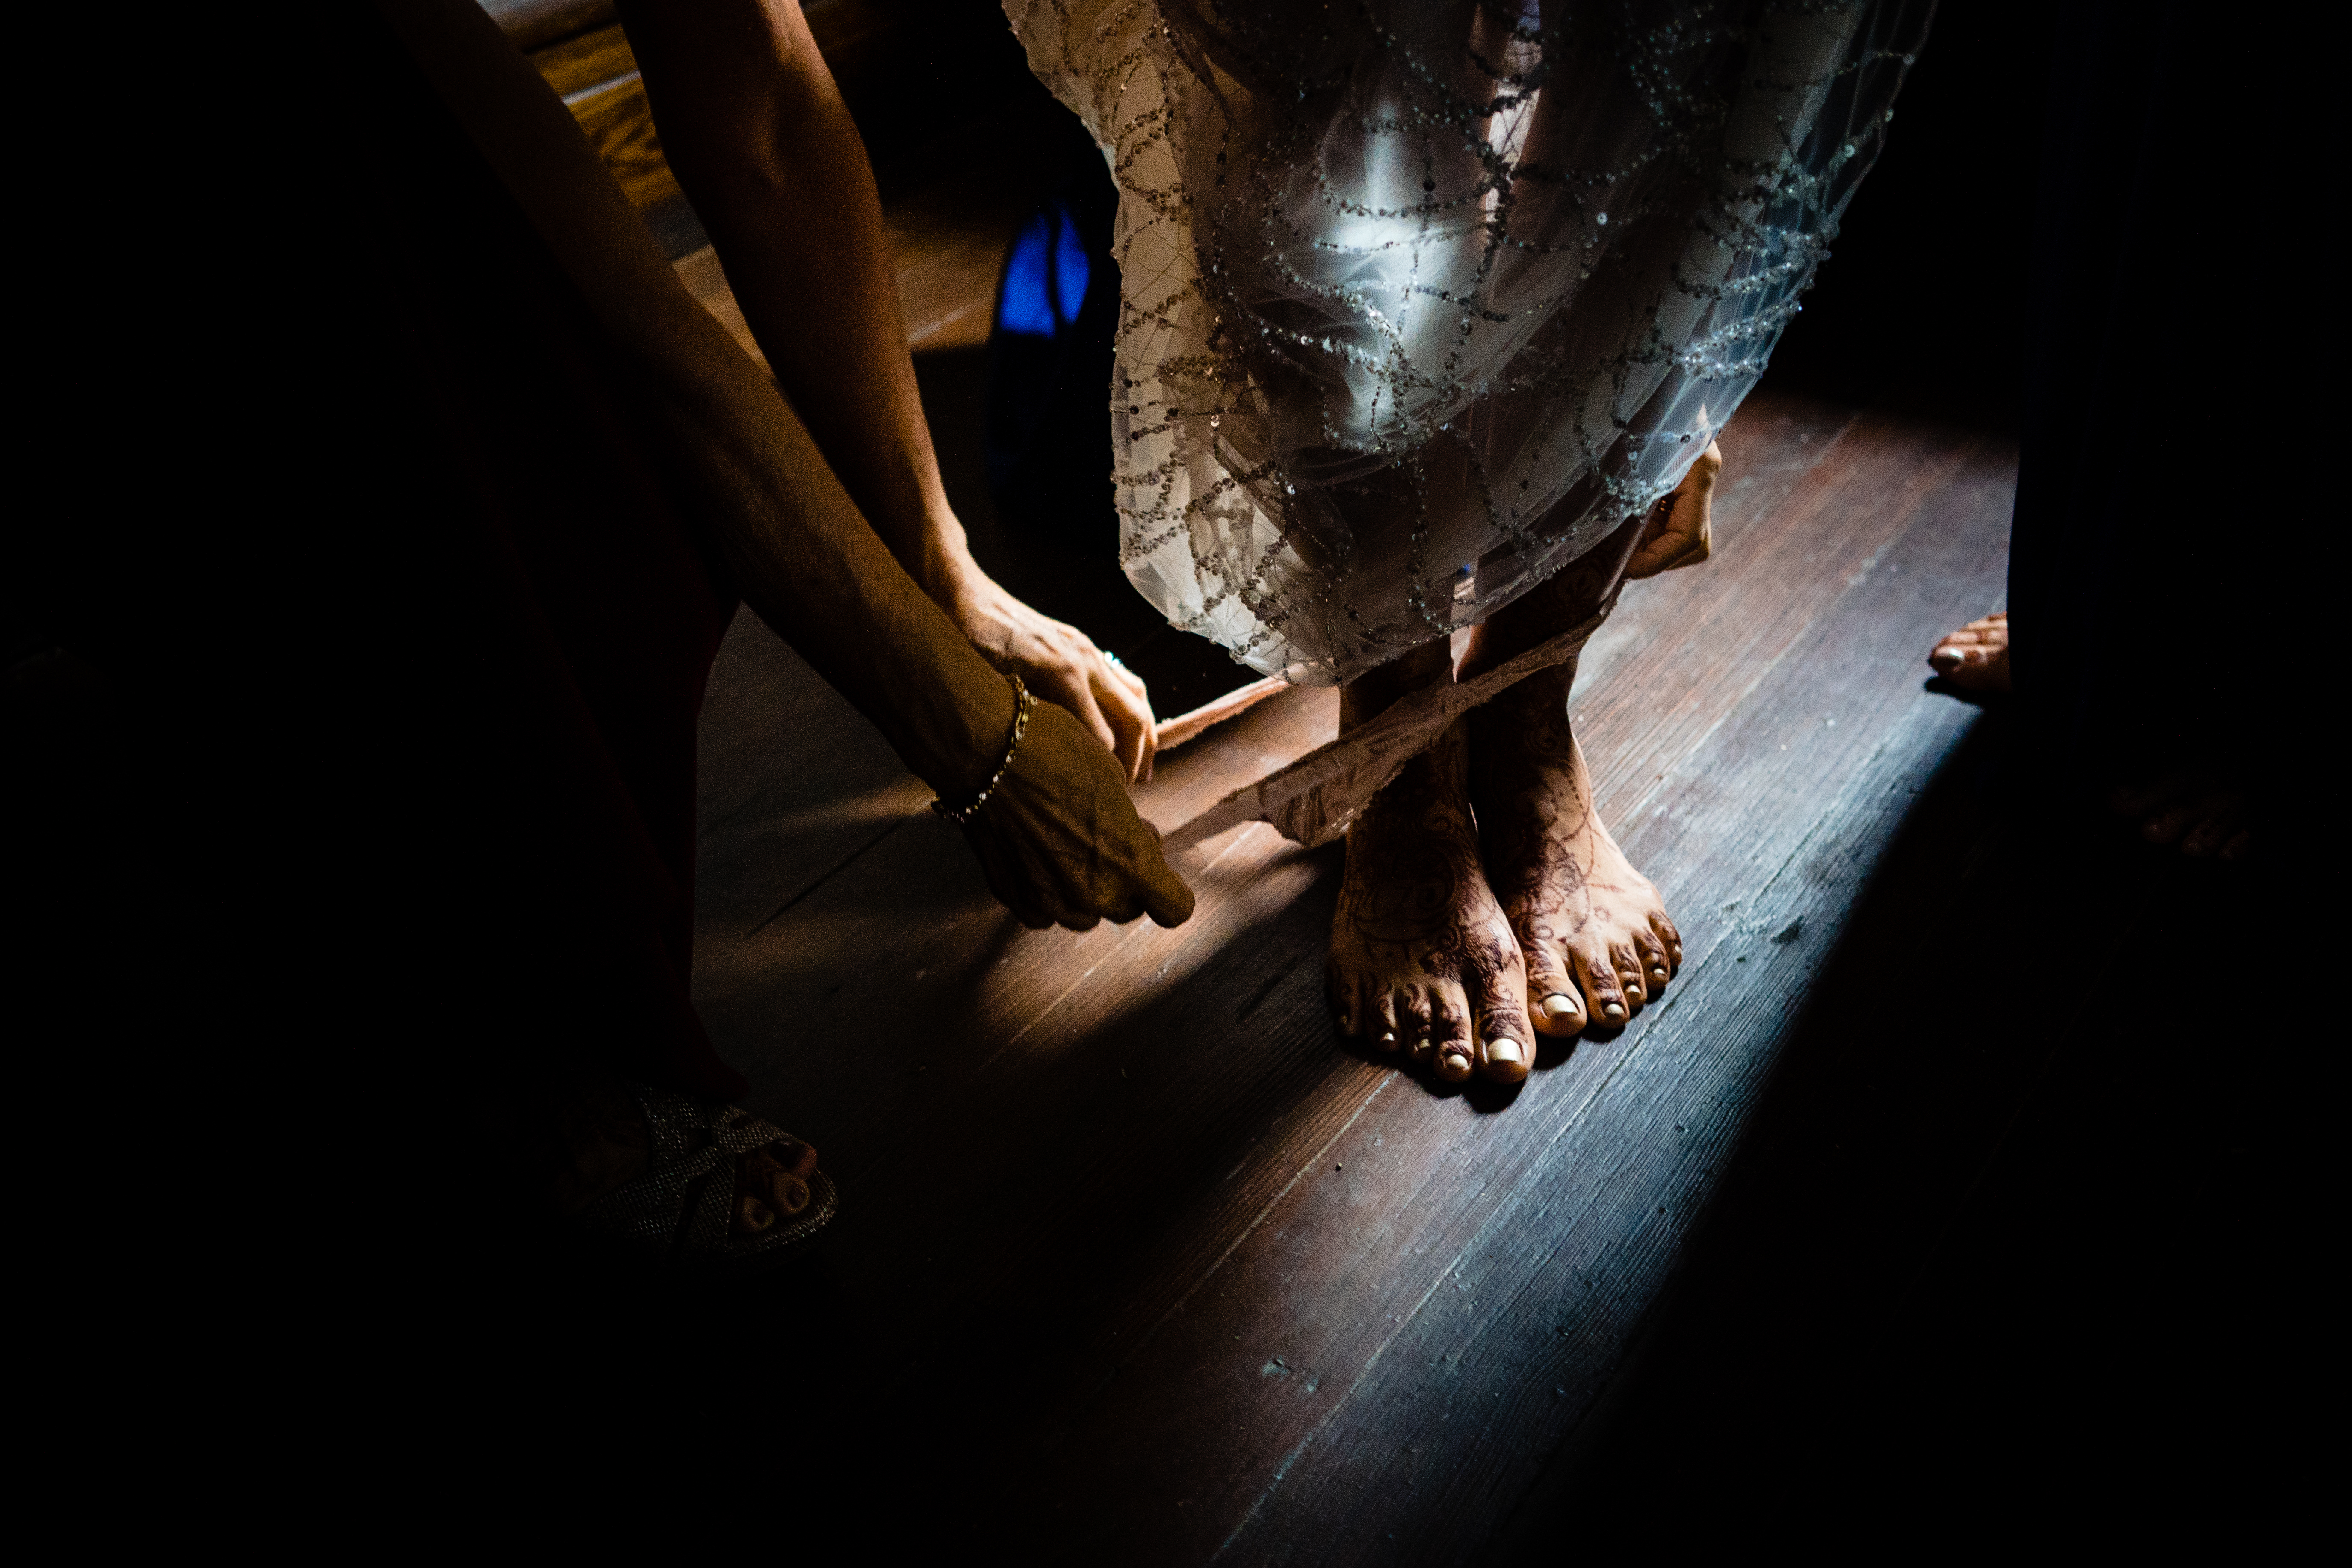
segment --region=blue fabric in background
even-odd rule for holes
[[[998,283],[988,355],[988,395],[982,437],[993,525],[984,530],[1003,553],[987,565],[999,580],[1038,610],[1079,628],[1147,680],[1156,713],[1181,714],[1257,679],[1211,640],[1175,630],[1129,583],[1120,566],[1110,394],[1121,305],[1119,268],[1111,248],[1120,195],[1101,153],[1079,121],[1065,116],[1052,177],[1017,230]]]
[[[1075,323],[1089,287],[1090,269],[1086,247],[1076,227],[1066,210],[1055,205],[1056,230],[1054,255],[1055,289],[1058,316],[1063,324]]]
[[[1091,270],[1086,245],[1065,204],[1057,199],[1030,218],[1020,232],[1008,257],[998,301],[995,329],[1003,333],[1053,337],[1076,322],[1087,290]]]

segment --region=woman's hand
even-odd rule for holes
[[[1663,572],[1705,562],[1711,553],[1711,496],[1723,462],[1718,445],[1714,443],[1696,459],[1680,485],[1654,510],[1623,576],[1630,580],[1648,577]]]
[[[1155,722],[1145,682],[1126,668],[1115,665],[1078,629],[1048,618],[1013,596],[975,565],[959,563],[946,591],[933,595],[978,650],[1000,673],[1018,675],[1038,697],[1068,711],[1122,767],[1130,784],[1151,777],[1156,749]]]
[[[1180,924],[1192,913],[1194,896],[1162,857],[1159,832],[1137,815],[1110,752],[1062,706],[1037,703],[1008,770],[964,830],[995,896],[1032,930],[1058,925],[1084,931],[1105,918],[1123,924],[1146,912],[1163,928]]]

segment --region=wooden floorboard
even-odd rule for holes
[[[1752,1557],[1785,1542],[1815,1554],[1962,1528],[1988,1540],[2050,1530],[2053,1520],[2168,1516],[2179,1497],[2221,1498],[2210,1446],[2179,1440],[2184,1430],[2245,1431],[2263,1384],[2241,1361],[2276,1301],[2278,1260],[2297,1256],[2290,1226],[2263,1229],[2282,1173],[2245,1117],[2274,1114],[2242,1075],[2210,1072],[2221,1034],[2181,1026],[2179,959],[2265,900],[2245,871],[2152,852],[2123,824],[2071,816],[2044,796],[2018,810],[2016,768],[2031,769],[1999,709],[1983,716],[1903,823],[1829,962],[1809,983],[1793,1038],[1666,1297],[1595,1414],[1579,1424],[1479,1561],[1507,1565],[1557,1563],[1569,1548],[1603,1562],[1653,1550],[1666,1516],[1686,1554],[1721,1546]]]
[[[1582,1047],[1504,1114],[1443,1123],[1427,1096],[1384,1097],[1225,1266],[1228,1276],[1193,1340],[1169,1356],[1167,1397],[1200,1401],[1200,1377],[1223,1364],[1237,1379],[1260,1376],[1276,1356],[1321,1397],[1265,1397],[1245,1441],[1232,1435],[1196,1434],[1247,1476],[1283,1475],[1265,1498],[1209,1500],[1199,1549],[1244,1505],[1255,1510],[1248,1541],[1315,1542],[1302,1559],[1376,1560],[1393,1522],[1365,1512],[1360,1497],[1460,1489],[1486,1436],[1515,1452],[1538,1413],[1568,1421],[1606,1373],[1706,1189],[1716,1145],[1734,1137],[1794,996],[1802,995],[1809,955],[1834,935],[1867,857],[1851,849],[1882,842],[1917,765],[1931,765],[1967,723],[1948,700],[1926,697],[1895,658],[1853,660],[1851,640],[1789,637],[1779,679],[1727,682],[1716,700],[1732,708],[1717,745],[1699,745],[1684,797],[1638,817],[1620,808],[1630,847],[1658,877],[1671,904],[1685,910],[1692,956],[1669,1003],[1615,1040]],[[1787,581],[1759,571],[1759,638],[1807,612],[1836,628],[1889,629],[1879,605],[1805,605]],[[1463,1521],[1490,1516],[1498,1497],[1431,1504],[1433,1539],[1398,1532],[1404,1561],[1447,1557]],[[1998,492],[1959,519],[1997,573],[2007,510]],[[1106,1412],[1094,1452],[1116,1452],[1127,1429],[1124,1409]],[[1612,1296],[1588,1310],[1565,1279],[1598,1279]],[[1850,600],[1867,588],[1851,556],[1831,580]],[[1930,542],[1957,520],[1924,510],[1907,520]],[[1160,1463],[1176,1446],[1163,1431],[1131,1439]],[[1688,729],[1687,703],[1635,704]],[[1866,526],[1848,531],[1853,548],[1875,555],[1884,535]],[[1517,1420],[1489,1420],[1486,1405],[1533,1400]],[[1602,783],[1604,811],[1612,795],[1649,791],[1649,780]],[[1545,1249],[1568,1276],[1548,1283],[1530,1267]],[[1705,677],[1717,670],[1695,653],[1678,673]],[[1122,1476],[1104,1489],[1123,1500],[1142,1478]],[[1540,1324],[1518,1321],[1507,1305],[1532,1300]],[[1507,1465],[1493,1488],[1507,1505],[1515,1481]],[[1696,900],[1732,891],[1729,915]],[[1757,802],[1784,795],[1786,809],[1758,815]],[[1759,668],[1754,638],[1733,668]],[[1588,732],[1606,737],[1610,702]]]
[[[826,1259],[845,1312],[877,1347],[871,1400],[912,1441],[984,1430],[995,1510],[1074,1553],[1119,1561],[1448,1562],[1475,1555],[1606,1386],[1732,1153],[1813,977],[1916,794],[1968,733],[1975,711],[1922,689],[1921,652],[1937,631],[2000,602],[2014,453],[1988,439],[1761,395],[1729,430],[1717,560],[1633,588],[1587,656],[1575,705],[1604,812],[1677,913],[1689,957],[1669,996],[1616,1036],[1548,1053],[1523,1090],[1443,1092],[1342,1049],[1321,1002],[1322,951],[1342,858],[1245,826],[1186,853],[1200,907],[1188,926],[1026,933],[992,903],[962,847],[875,734],[755,622],[730,634],[706,710],[696,994],[722,1051],[755,1081],[754,1106],[820,1143],[845,1194]],[[1139,805],[1165,828],[1330,737],[1333,693],[1286,695],[1169,759]]]
[[[889,204],[885,213],[885,236],[908,345],[919,353],[981,348],[989,338],[995,289],[1015,230],[1048,190],[1055,162],[1050,136],[1029,117],[1015,114],[971,126],[966,151],[941,161],[947,173]],[[754,358],[765,363],[715,249],[706,243],[673,262],[681,281]]]

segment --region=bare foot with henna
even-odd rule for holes
[[[1349,833],[1347,871],[1333,927],[1328,978],[1342,1033],[1432,1064],[1440,1077],[1458,1081],[1477,1071],[1499,1082],[1521,1081],[1532,1064],[1536,1031],[1562,1037],[1626,1021],[1670,981],[1684,957],[1680,939],[1653,885],[1632,868],[1592,809],[1590,782],[1566,714],[1574,659],[1522,681],[1462,720],[1383,791]],[[1706,559],[1718,452],[1711,446],[1653,518],[1633,517],[1605,542],[1477,627],[1464,652],[1463,677],[1494,667],[1605,612],[1622,579]],[[1455,678],[1449,649],[1440,638],[1342,689],[1341,733],[1418,686]]]
[[[1349,830],[1346,871],[1330,941],[1328,980],[1341,1032],[1457,1083],[1478,1072],[1498,1082],[1523,1079],[1533,1057],[1534,1033],[1527,1010],[1523,963],[1507,921],[1481,869],[1467,788],[1466,731],[1458,721],[1437,744],[1411,763]],[[1343,730],[1380,712],[1388,682],[1369,678],[1343,694]],[[1433,654],[1425,652],[1398,662],[1426,679]],[[1435,679],[1450,676],[1443,641],[1433,646]]]
[[[1536,1027],[1553,1037],[1570,1037],[1590,1026],[1620,1026],[1657,996],[1681,966],[1682,941],[1654,885],[1630,864],[1593,808],[1590,778],[1566,710],[1573,663],[1527,679],[1471,716],[1471,781],[1486,876],[1526,961],[1526,986]]]

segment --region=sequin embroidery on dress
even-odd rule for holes
[[[1502,607],[1671,490],[1752,388],[1881,143],[1897,87],[1926,32],[1933,0],[1567,4],[1552,0],[1005,0],[1034,70],[1093,132],[1118,183],[1122,310],[1111,395],[1122,567],[1173,624],[1214,638],[1248,666],[1305,683],[1334,684]]]

